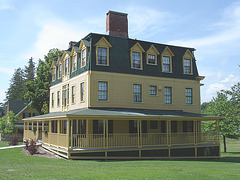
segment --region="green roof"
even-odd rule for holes
[[[192,113],[186,112],[179,110],[156,110],[136,109],[122,109],[102,108],[84,108],[82,109],[74,110],[66,112],[56,112],[38,116],[36,116],[24,119],[25,120],[29,120],[34,119],[43,120],[46,118],[70,117],[81,116],[85,117],[89,116],[91,117],[93,116],[97,118],[98,117],[116,116],[117,117],[142,117],[143,119],[148,117],[157,118],[208,118],[219,119],[219,117],[202,114]]]

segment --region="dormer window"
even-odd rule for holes
[[[55,65],[53,69],[52,80],[54,81],[56,78],[56,69]]]
[[[86,67],[86,48],[82,50],[82,64],[81,64],[83,68],[85,65]]]
[[[63,65],[59,64],[58,69],[58,78],[61,78],[62,74],[62,66]]]
[[[98,64],[101,65],[107,65],[107,48],[98,47]]]
[[[149,65],[157,65],[157,57],[159,54],[158,50],[153,46],[155,45],[151,45],[151,46],[146,53],[146,58],[148,66]]]
[[[187,49],[183,57],[183,62],[182,60],[183,64],[183,73],[186,74],[191,75],[193,74],[193,70],[192,66],[194,57],[190,50],[188,49]]]
[[[109,50],[112,46],[111,45],[106,39],[107,38],[103,37],[94,45],[96,48],[96,65],[109,66]]]
[[[68,75],[69,73],[69,59],[68,57],[65,61],[65,75]]]
[[[164,72],[171,72],[170,61],[170,57],[168,56],[163,56],[163,64],[162,62],[163,68],[162,67],[163,71]]]
[[[73,65],[72,70],[73,72],[77,70],[77,55],[74,55],[72,58],[72,67]]]
[[[148,54],[148,64],[152,64],[150,65],[156,64],[155,61],[156,57],[154,56],[156,55]]]
[[[191,74],[192,73],[191,70],[191,59],[184,59],[184,73],[187,74]]]
[[[139,52],[134,52],[133,50],[132,55],[132,68],[135,68],[140,69],[141,67],[141,53]]]
[[[172,73],[172,59],[174,55],[168,46],[164,49],[164,50],[162,54],[161,53],[162,68],[162,72],[167,73]]]

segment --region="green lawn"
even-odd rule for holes
[[[75,179],[148,179],[212,179],[240,179],[240,140],[228,140],[228,150],[230,152],[225,154],[221,153],[222,158],[219,160],[157,160],[135,161],[85,161],[75,160],[53,159],[49,159],[40,157],[26,156],[22,154],[20,148],[4,150],[0,150],[0,179]],[[2,146],[2,142],[0,142],[0,146]]]

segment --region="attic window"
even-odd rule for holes
[[[148,54],[148,64],[156,64],[155,61],[156,58],[155,55],[151,54]]]
[[[107,48],[98,47],[98,64],[101,65],[107,65]]]
[[[86,66],[86,48],[82,50],[82,67]]]
[[[192,73],[191,70],[191,59],[184,59],[184,73],[187,74],[191,74]]]
[[[141,67],[141,53],[139,52],[132,52],[132,67],[135,68],[140,69]]]

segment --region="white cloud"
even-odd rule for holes
[[[40,58],[43,59],[43,56],[47,54],[50,49],[54,48],[63,49],[67,49],[68,47],[68,43],[71,41],[78,41],[86,35],[87,35],[85,31],[76,30],[77,28],[72,25],[65,22],[63,21],[55,20],[51,22],[47,22],[47,23],[42,25],[41,30],[38,35],[37,41],[34,44],[33,49],[29,52],[23,54],[24,58],[33,57],[36,59]]]

